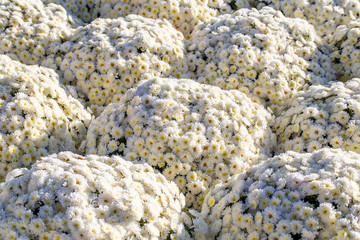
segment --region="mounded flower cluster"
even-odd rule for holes
[[[182,210],[185,204],[185,199],[175,184],[166,180],[161,174],[157,173],[147,164],[133,164],[118,157],[102,157],[91,155],[84,157],[68,152],[62,152],[57,155],[51,155],[34,164],[31,169],[18,169],[9,173],[5,182],[0,184],[0,228],[0,239],[160,239],[173,239],[173,236],[186,240],[189,236],[181,220],[183,215]]]
[[[87,26],[78,28],[71,39],[60,46],[59,51],[45,61],[44,66],[51,66],[55,64],[60,75],[64,80],[64,84],[76,85],[83,94],[86,101],[96,115],[100,114],[106,105],[113,102],[119,102],[125,92],[136,85],[139,80],[152,78],[158,76],[166,76],[173,75],[180,78],[182,72],[186,72],[187,69],[183,51],[183,35],[171,26],[168,21],[147,19],[137,15],[130,15],[124,18],[112,19],[97,19]]]
[[[69,14],[77,18],[82,20],[85,23],[89,23],[95,19],[99,17],[99,10],[98,10],[102,1],[103,0],[42,0],[42,2],[46,5],[53,3],[61,6],[64,7]],[[102,2],[105,2],[109,0],[106,0]]]
[[[51,55],[56,48],[72,34],[72,27],[78,26],[79,21],[69,16],[63,7],[53,4],[46,6],[39,0],[2,0],[0,6],[0,54],[5,54],[15,60],[28,64],[39,64],[49,55]]]
[[[290,151],[270,159],[250,168],[245,172],[231,179],[228,183],[220,184],[213,188],[206,197],[201,211],[194,220],[194,229],[195,239],[314,239],[360,239],[360,226],[359,222],[360,210],[360,156],[354,153],[325,148],[319,151],[303,154]]]
[[[282,11],[284,15],[288,17],[305,19],[306,21],[314,26],[318,34],[324,41],[328,43],[332,42],[336,28],[341,25],[347,25],[350,21],[358,19],[360,16],[360,2],[356,0],[327,0],[323,1],[315,0],[259,0],[258,3],[257,8],[262,9],[260,8],[268,6]]]
[[[340,82],[333,82],[328,86],[311,86],[308,90],[301,93],[298,98],[294,100],[290,108],[275,119],[273,130],[278,137],[277,152],[283,152],[289,150],[293,150],[297,152],[311,152],[325,147],[340,148],[344,150],[351,150],[360,154],[360,79],[353,79],[344,83]]]
[[[101,4],[100,16],[106,18],[116,18],[120,16],[125,16],[129,14],[136,14],[147,18],[160,19],[168,19],[177,29],[183,33],[186,39],[188,39],[194,27],[200,23],[209,21],[211,17],[215,16],[216,12],[207,6],[206,1],[202,0],[134,0],[131,1],[125,0],[120,1],[116,0],[111,0]]]
[[[334,67],[337,71],[340,80],[346,80],[350,79],[354,77],[360,77],[360,23],[360,19],[357,21],[353,21],[345,25],[339,26],[336,30],[336,32],[333,39],[332,46],[334,50],[331,55],[331,59],[334,63]]]
[[[292,97],[301,89],[305,89],[312,84],[322,84],[335,78],[335,72],[331,67],[331,59],[317,47],[320,42],[313,27],[304,20],[284,17],[281,12],[270,8],[264,8],[259,11],[255,9],[240,9],[231,15],[226,14],[212,19],[210,23],[199,25],[192,35],[192,40],[188,47],[189,54],[187,54],[189,69],[193,72],[198,82],[218,86],[224,89],[239,89],[246,92],[250,91],[265,100],[267,105],[277,114],[281,112]]]
[[[130,14],[135,14],[146,18],[157,19],[167,19],[180,31],[187,37],[189,37],[189,35],[196,25],[202,22],[208,22],[211,17],[216,15],[216,10],[209,8],[204,0],[124,0],[92,0],[88,1],[82,0],[46,0],[46,2],[53,2],[62,5],[76,16],[82,19],[86,22],[90,22],[98,17],[103,18],[109,18],[113,19],[126,16]]]
[[[228,179],[232,175],[240,172],[254,164],[260,159],[270,155],[276,141],[270,130],[271,116],[255,98],[251,99],[240,91],[229,91],[207,85],[203,85],[191,80],[183,79],[170,79],[156,78],[151,80],[141,82],[137,87],[128,91],[120,103],[109,105],[98,118],[90,124],[87,137],[87,153],[102,155],[121,155],[127,160],[137,162],[146,162],[161,171],[167,179],[175,181],[180,189],[186,195],[187,207],[192,206],[199,209],[207,189],[217,182]]]
[[[67,239],[105,240],[112,239],[219,239],[223,240],[360,239],[360,0],[0,0],[0,239]]]
[[[59,85],[58,78],[54,71],[41,67],[24,65],[16,61],[12,61],[8,56],[0,55],[0,181],[4,181],[4,177],[12,169],[26,166],[27,167],[42,156],[67,150],[79,153],[83,153],[80,148],[81,144],[86,138],[87,127],[91,119],[90,113],[87,112],[81,104]]]

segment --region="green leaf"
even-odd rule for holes
[[[121,137],[119,140],[119,144],[124,143],[126,147],[126,138],[125,137]]]
[[[193,237],[194,229],[193,227],[190,227],[185,224],[184,223],[185,229],[189,234],[191,238]]]
[[[318,194],[314,195],[311,195],[305,196],[304,201],[307,202],[312,205],[316,208],[319,207],[320,203],[319,205],[318,196]]]
[[[233,0],[229,3],[228,3],[232,10],[238,10],[238,7],[236,5],[236,0]]]
[[[142,227],[147,223],[149,222],[145,220],[145,221],[142,219],[141,218],[139,222],[140,226],[141,227]]]
[[[335,47],[339,49],[341,47],[342,43],[346,41],[348,37],[347,36],[346,34],[342,39],[335,44]]]
[[[139,47],[138,49],[137,47],[137,52],[140,53],[142,53],[146,51],[143,47]]]
[[[342,111],[344,111],[348,113],[351,119],[355,114],[355,111],[353,109],[347,108]]]
[[[165,165],[161,167],[158,165],[154,167],[156,169],[160,172],[162,173],[165,169],[167,167],[167,163],[165,161]]]
[[[309,39],[310,35],[309,37],[309,34],[303,34],[301,35],[305,38],[303,39]]]
[[[167,240],[171,240],[171,235],[175,233],[173,230],[170,230],[170,231],[166,239]]]
[[[336,79],[343,82],[345,82],[354,78],[354,76],[349,76],[343,75],[345,76],[341,76]]]

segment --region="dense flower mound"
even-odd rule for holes
[[[175,184],[166,180],[161,174],[155,173],[149,165],[143,164],[133,164],[118,157],[101,157],[93,155],[84,157],[68,152],[62,152],[57,155],[51,155],[34,164],[31,169],[18,169],[9,173],[5,182],[0,184],[0,238],[5,239],[160,239],[172,239],[173,234],[184,240],[188,234],[181,221],[185,199]]]
[[[82,20],[85,24],[90,22],[99,17],[99,9],[101,2],[101,0],[41,0],[44,4],[48,5],[52,3],[59,5],[60,5],[66,9],[70,15]],[[103,2],[108,1],[106,0]]]
[[[0,240],[58,240],[162,239],[169,240],[211,239],[228,240],[315,240],[360,239],[360,0],[0,0]]]
[[[331,55],[331,59],[334,63],[334,67],[337,71],[340,79],[347,80],[353,77],[360,77],[360,41],[359,43],[360,35],[360,19],[357,21],[353,21],[345,25],[339,26],[336,30],[336,32],[331,46],[335,49]]]
[[[64,8],[53,4],[46,6],[39,0],[26,0],[22,1],[14,0],[0,0],[0,54],[7,54],[13,59],[28,64],[39,64],[48,55],[53,53],[54,49],[71,35],[72,31],[71,27],[76,27],[78,21],[68,16]]]
[[[123,155],[126,160],[138,162],[146,162],[158,169],[170,180],[174,180],[187,197],[187,203],[189,207],[194,204],[196,209],[200,207],[204,192],[216,182],[224,180],[254,164],[264,155],[270,155],[276,140],[269,127],[272,117],[255,99],[251,99],[239,91],[228,91],[212,86],[199,84],[194,81],[185,79],[167,79],[157,78],[141,82],[137,88],[129,90],[120,103],[109,105],[100,116],[90,124],[87,139],[87,153],[102,155]]]
[[[201,212],[194,221],[194,227],[195,239],[344,239],[360,239],[360,217],[360,155],[350,152],[325,148],[319,151],[303,154],[290,151],[270,159],[252,167],[244,173],[233,178],[227,183],[219,185],[212,189],[206,197]]]
[[[259,0],[256,8],[260,8],[268,6],[283,12],[285,16],[295,18],[301,18],[306,20],[315,27],[318,34],[323,38],[325,42],[330,43],[333,39],[336,28],[341,25],[346,24],[353,20],[360,18],[360,2],[355,0],[328,0],[324,1],[314,0]]]
[[[213,15],[214,17],[217,12],[207,6],[206,1],[202,0],[145,0],[125,1],[111,0],[101,5],[100,16],[106,18],[114,18],[130,14],[136,14],[147,18],[160,19],[168,19],[177,29],[183,33],[187,39],[195,26],[202,22],[208,22]]]
[[[335,71],[331,69],[331,61],[329,57],[318,49],[319,40],[313,27],[304,20],[284,17],[281,12],[270,8],[264,8],[260,11],[245,9],[240,9],[231,15],[226,14],[212,19],[210,23],[200,25],[192,35],[192,40],[188,47],[189,52],[187,56],[189,67],[199,82],[218,86],[224,89],[240,89],[244,91],[250,91],[267,101],[267,105],[277,114],[286,106],[288,100],[301,89],[305,89],[311,84],[323,83],[335,78]]]
[[[215,10],[208,7],[206,3],[208,1],[200,0],[131,0],[92,0],[88,1],[82,0],[46,0],[46,2],[53,2],[62,5],[76,16],[82,18],[84,21],[89,22],[99,17],[104,18],[113,18],[124,17],[130,14],[135,14],[146,18],[159,19],[167,19],[180,31],[186,36],[190,36],[189,35],[196,25],[202,22],[208,22],[210,18],[216,14]]]
[[[306,91],[302,92],[298,98],[294,100],[290,109],[284,112],[276,119],[273,128],[278,138],[277,152],[283,152],[289,150],[293,150],[299,152],[310,152],[325,147],[340,148],[344,150],[349,150],[360,153],[360,79],[353,79],[345,83],[339,82],[334,82],[327,86],[312,86]]]
[[[3,181],[9,170],[20,167],[28,166],[40,157],[46,155],[64,150],[70,150],[76,152],[82,152],[79,148],[82,142],[86,137],[87,127],[90,121],[91,117],[81,104],[59,85],[58,77],[54,71],[46,68],[34,66],[26,66],[3,55],[0,55],[0,181]]]
[[[57,64],[58,73],[64,78],[64,84],[69,84],[76,85],[83,94],[86,101],[96,115],[99,115],[105,106],[113,102],[118,102],[126,91],[136,85],[139,80],[152,78],[156,76],[167,76],[172,75],[180,77],[182,72],[186,72],[186,64],[184,58],[183,47],[183,35],[178,31],[172,27],[168,21],[147,19],[140,16],[131,15],[124,18],[112,19],[97,19],[87,26],[78,28],[73,34],[73,38],[61,45],[59,52],[54,55],[52,59],[48,58],[44,64]]]

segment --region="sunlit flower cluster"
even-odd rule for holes
[[[0,0],[0,240],[110,240],[114,239],[183,240],[197,239],[210,240],[316,240],[360,240],[360,0]]]
[[[228,91],[212,86],[199,84],[191,80],[165,79],[158,78],[141,82],[137,88],[129,90],[120,103],[109,105],[100,116],[90,124],[87,139],[87,153],[102,155],[123,155],[126,160],[138,162],[146,162],[161,171],[167,179],[175,181],[181,190],[186,194],[188,207],[200,208],[203,197],[203,193],[212,185],[221,180],[226,180],[232,175],[239,172],[256,163],[261,157],[270,155],[276,140],[269,127],[272,119],[270,115],[257,101],[238,91]]]
[[[326,1],[320,0],[259,0],[257,6],[260,10],[263,7],[269,6],[282,11],[285,16],[295,18],[302,18],[314,26],[319,36],[322,37],[325,42],[330,43],[333,39],[336,28],[341,25],[347,24],[351,21],[360,18],[360,2],[356,0],[324,0]]]
[[[61,45],[58,52],[48,58],[43,65],[51,67],[54,63],[58,73],[63,79],[64,84],[76,85],[95,114],[99,115],[105,106],[113,102],[118,102],[126,91],[135,86],[139,80],[152,78],[158,76],[168,76],[173,75],[180,78],[182,72],[186,72],[186,64],[183,51],[183,35],[171,26],[168,21],[147,19],[134,15],[130,15],[124,18],[112,19],[97,19],[87,26],[78,28],[71,39]]]
[[[39,0],[2,0],[0,6],[0,54],[6,54],[15,60],[28,64],[39,64],[49,55],[64,41],[70,36],[73,31],[71,27],[77,27],[79,21],[69,16],[63,7],[53,4],[46,6]]]
[[[233,177],[228,183],[220,184],[213,188],[205,198],[201,213],[193,213],[197,217],[194,221],[194,231],[195,239],[326,239],[360,239],[360,227],[359,223],[360,209],[360,158],[358,154],[325,148],[319,151],[303,154],[290,151],[265,161],[251,168],[240,175]]]
[[[67,10],[70,15],[82,20],[84,24],[89,23],[95,19],[99,17],[99,9],[101,2],[106,2],[109,0],[103,0],[105,1],[99,0],[42,0],[42,2],[46,5],[48,5],[52,3],[59,5],[65,8]]]
[[[0,55],[0,181],[3,181],[7,173],[14,168],[28,166],[40,157],[43,156],[65,150],[81,153],[81,144],[85,139],[88,125],[91,119],[90,115],[76,99],[72,98],[68,91],[64,90],[59,84],[58,77],[54,71],[42,67],[32,66],[26,66],[3,55]]]
[[[275,121],[273,129],[278,137],[277,152],[283,152],[289,150],[293,150],[299,152],[310,152],[325,147],[340,148],[344,150],[349,150],[360,153],[360,79],[353,79],[345,83],[339,82],[333,82],[328,86],[312,86],[308,90],[301,93],[299,97],[292,102],[291,108],[281,114]]]
[[[212,16],[216,16],[216,11],[213,9],[208,7],[206,3],[208,1],[200,0],[130,0],[92,0],[88,1],[82,0],[46,0],[46,2],[53,2],[62,5],[76,16],[82,18],[86,23],[99,17],[102,18],[115,18],[124,17],[130,14],[135,14],[146,18],[157,19],[167,19],[180,31],[186,36],[187,38],[195,26],[202,22],[208,22]]]
[[[213,15],[214,17],[217,12],[207,6],[204,0],[153,0],[138,0],[132,1],[124,0],[120,1],[116,0],[112,0],[101,5],[100,16],[106,18],[114,18],[130,14],[136,14],[147,18],[160,19],[168,19],[177,29],[183,33],[186,38],[187,38],[196,25],[202,22],[208,22]]]
[[[31,169],[17,169],[9,173],[5,182],[0,184],[0,210],[1,214],[0,223],[0,239],[126,239],[173,239],[173,235],[181,239],[185,239],[189,236],[181,220],[183,215],[182,210],[185,204],[185,198],[180,192],[175,183],[167,181],[161,174],[157,173],[147,164],[133,164],[118,157],[102,157],[91,155],[84,157],[68,152],[62,152],[57,155],[51,155],[34,164]]]
[[[360,77],[360,24],[360,20],[356,21],[352,21],[346,25],[342,25],[337,28],[332,43],[333,51],[331,55],[331,60],[333,61],[334,67],[337,71],[339,79],[344,81],[349,79],[353,77]]]
[[[224,89],[239,89],[246,92],[250,92],[266,100],[266,104],[277,114],[282,111],[290,99],[301,89],[305,89],[312,84],[322,84],[335,78],[335,72],[331,67],[331,61],[328,55],[319,50],[318,46],[321,42],[318,38],[313,27],[304,20],[284,17],[281,12],[270,8],[264,8],[260,11],[245,9],[240,9],[231,15],[226,14],[212,19],[210,23],[200,25],[193,33],[187,48],[189,52],[187,58],[189,68],[198,82],[218,86]]]

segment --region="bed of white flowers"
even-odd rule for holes
[[[181,239],[312,240],[360,239],[360,2],[355,0],[23,0],[0,0],[0,239],[43,240]]]

